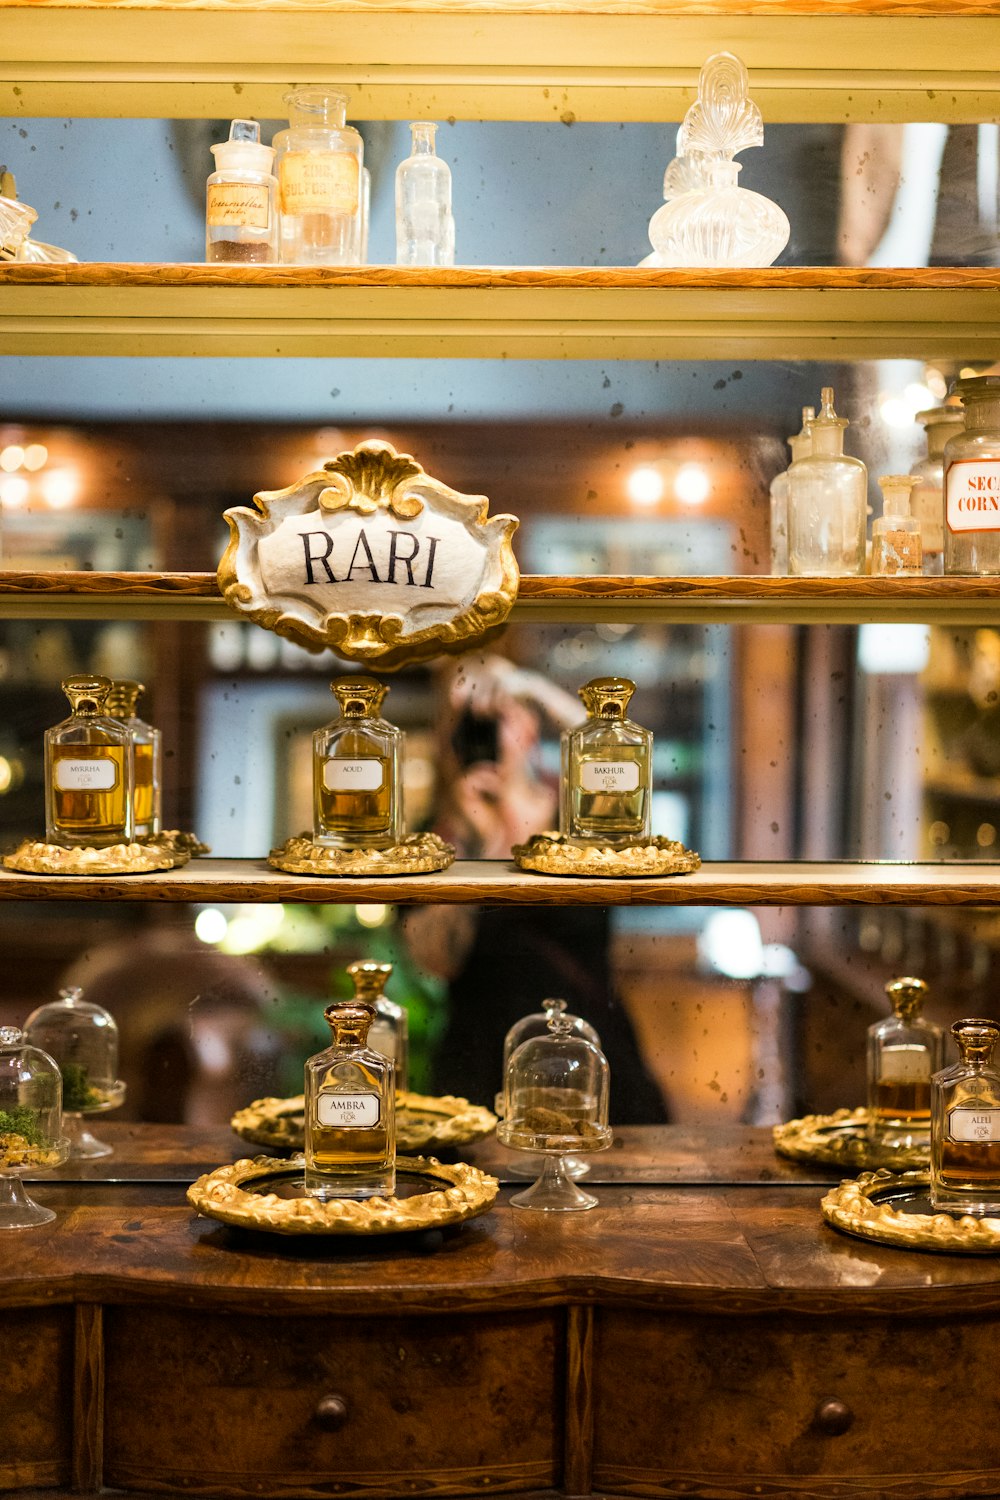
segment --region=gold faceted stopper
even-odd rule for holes
[[[1000,1024],[988,1018],[969,1018],[957,1021],[951,1026],[952,1033],[955,1037],[963,1060],[989,1060],[1000,1035]]]
[[[107,699],[106,712],[113,717],[121,719],[135,717],[138,697],[145,692],[144,685],[134,680],[122,679],[114,679]]]
[[[594,678],[578,690],[589,716],[612,719],[623,719],[628,705],[635,691],[635,683],[628,679],[615,677]]]
[[[70,701],[74,714],[85,715],[97,714],[102,711],[112,686],[111,680],[103,676],[91,675],[72,676],[62,682],[62,690]]]
[[[381,995],[393,971],[393,965],[387,962],[363,961],[355,961],[347,966],[347,972],[355,985],[355,999],[362,1003],[370,1002]]]
[[[355,1000],[346,1002],[336,1002],[325,1008],[324,1015],[335,1041],[339,1044],[364,1046],[370,1026],[376,1017],[375,1008],[368,1004]]]
[[[895,1015],[905,1021],[917,1016],[922,1009],[928,988],[927,984],[922,979],[911,977],[900,977],[886,984],[885,989]]]
[[[342,714],[346,717],[372,717],[378,714],[389,688],[371,676],[356,676],[335,679],[331,684],[331,690],[338,700]]]

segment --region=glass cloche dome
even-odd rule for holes
[[[81,988],[72,987],[61,990],[59,999],[41,1006],[31,1013],[25,1024],[25,1037],[32,1045],[43,1048],[57,1063],[62,1079],[64,1121],[70,1145],[69,1157],[87,1159],[109,1155],[112,1148],[96,1139],[84,1125],[84,1117],[120,1107],[125,1095],[125,1084],[117,1079],[118,1053],[118,1028],[112,1015],[103,1007],[84,1000]]]
[[[0,1229],[31,1227],[51,1221],[56,1215],[26,1196],[20,1177],[60,1165],[66,1158],[68,1144],[62,1136],[62,1086],[58,1064],[42,1050],[28,1044],[25,1034],[16,1027],[0,1027]]]

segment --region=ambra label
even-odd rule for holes
[[[321,1125],[340,1128],[372,1128],[378,1125],[380,1120],[380,1099],[376,1093],[337,1093],[328,1091],[319,1093],[317,1101],[317,1117]]]
[[[330,758],[325,761],[323,775],[323,782],[326,789],[333,791],[375,791],[383,786],[383,764],[378,758],[369,758],[353,760],[342,758]]]
[[[628,793],[637,790],[639,785],[639,768],[637,762],[630,760],[589,760],[582,763],[580,777],[582,789],[589,792],[611,792]]]
[[[104,791],[114,789],[118,779],[118,768],[114,761],[106,758],[78,759],[59,758],[56,763],[54,773],[54,784],[59,791]]]
[[[279,167],[279,176],[282,213],[290,215],[317,213],[355,214],[360,212],[359,181],[359,162],[353,154],[333,152],[291,151],[282,156]]]
[[[881,1052],[880,1069],[880,1082],[928,1081],[931,1075],[930,1058],[926,1048],[913,1044],[902,1044],[883,1048]]]
[[[229,226],[265,230],[270,227],[270,196],[267,184],[220,183],[210,185],[207,190],[206,221],[209,227]]]
[[[1000,459],[989,460],[957,460],[950,465],[945,478],[946,494],[946,513],[948,528],[953,532],[1000,531]]]
[[[968,1143],[1000,1141],[1000,1108],[955,1108],[948,1112],[948,1133],[951,1140]]]

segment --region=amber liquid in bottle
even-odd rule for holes
[[[152,745],[138,745],[133,746],[133,772],[134,776],[133,797],[134,819],[137,826],[149,825],[153,822],[154,804],[154,751]]]
[[[877,1120],[907,1123],[929,1127],[931,1094],[930,1077],[925,1080],[917,1081],[878,1080],[874,1090],[874,1110]]]
[[[580,835],[634,837],[642,835],[646,825],[648,751],[642,750],[631,752],[630,747],[614,746],[607,755],[581,755],[576,762],[579,779],[572,788],[574,824]]]
[[[372,1005],[349,1002],[330,1005],[324,1012],[333,1037],[332,1046],[308,1060],[305,1066],[305,1188],[308,1195],[321,1199],[391,1196],[395,1185],[395,1090],[393,1061],[367,1046],[368,1029],[377,1016]]]
[[[957,1022],[951,1027],[961,1055],[958,1064],[936,1074],[932,1082],[932,1115],[930,1197],[933,1209],[959,1215],[1000,1216],[1000,1074],[992,1058],[1000,1032],[1000,1025],[990,1019],[974,1018]]]
[[[60,828],[70,833],[103,836],[120,835],[126,821],[125,748],[107,747],[68,746],[53,746],[51,753],[53,783],[52,792],[55,819]],[[107,766],[113,766],[114,781],[110,787],[104,784],[111,778]],[[93,772],[88,775],[86,767],[88,762],[93,764]]]
[[[324,763],[322,776],[314,777],[314,825],[337,839],[363,841],[366,836],[384,836],[390,832],[392,823],[392,766],[388,757],[377,757],[363,751],[356,760],[345,759],[342,753]],[[361,785],[352,788],[349,783],[352,773]],[[372,788],[367,784],[378,779],[378,785]]]

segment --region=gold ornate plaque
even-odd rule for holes
[[[586,844],[554,832],[533,834],[525,844],[513,846],[512,855],[518,868],[538,873],[565,876],[613,878],[654,877],[694,873],[701,865],[700,856],[679,843],[660,836],[638,839],[619,845]]]
[[[848,1234],[905,1249],[966,1254],[1000,1254],[1000,1219],[933,1212],[929,1202],[929,1172],[925,1170],[895,1174],[883,1169],[861,1175],[857,1180],[845,1180],[822,1199],[821,1208],[824,1219],[833,1227]]]
[[[496,1127],[497,1117],[487,1109],[458,1096],[424,1096],[407,1090],[396,1093],[395,1109],[397,1149],[404,1152],[451,1149],[486,1138]],[[270,1149],[302,1150],[304,1145],[304,1097],[300,1095],[287,1098],[264,1097],[231,1116],[231,1129],[245,1141]]]
[[[901,1171],[926,1167],[929,1159],[929,1147],[887,1148],[868,1141],[867,1130],[869,1116],[866,1107],[852,1109],[843,1108],[830,1114],[807,1115],[772,1127],[774,1146],[777,1153],[790,1159],[855,1171],[880,1167]]]
[[[289,873],[322,876],[391,876],[439,872],[449,867],[455,859],[455,848],[432,832],[406,836],[401,843],[382,849],[373,848],[343,849],[318,844],[305,835],[290,838],[279,848],[270,851],[268,862],[272,867]]]
[[[488,518],[488,499],[459,493],[432,477],[412,458],[374,439],[346,452],[287,489],[255,495],[256,510],[241,506],[225,512],[232,536],[218,568],[219,587],[228,604],[258,624],[313,650],[331,648],[342,657],[387,671],[483,641],[505,622],[516,597],[519,575],[510,540],[519,522],[512,514]]]
[[[40,841],[24,840],[13,853],[2,858],[4,867],[14,872],[44,875],[76,875],[83,876],[140,874],[166,870],[185,864],[191,856],[180,848],[157,842],[118,844],[98,848],[86,847],[69,848]]]

